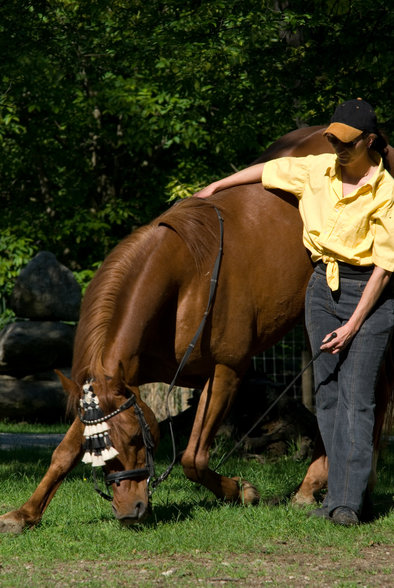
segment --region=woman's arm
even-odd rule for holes
[[[205,198],[223,189],[243,184],[256,183],[261,182],[261,180],[264,163],[259,163],[244,169],[231,175],[210,184],[201,190],[194,194],[194,197]]]
[[[378,267],[376,265],[368,281],[358,304],[353,314],[345,325],[335,330],[336,336],[331,342],[324,344],[324,340],[328,340],[332,333],[328,333],[323,341],[321,349],[329,352],[335,354],[341,351],[347,346],[358,331],[378,300],[384,289],[387,285],[391,277],[392,273]]]

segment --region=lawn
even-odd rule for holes
[[[379,480],[374,496],[377,518],[371,523],[352,528],[337,527],[326,521],[307,518],[307,510],[293,507],[287,498],[302,479],[308,464],[294,460],[291,456],[263,463],[233,457],[223,467],[222,473],[241,476],[257,486],[262,496],[261,504],[252,508],[219,503],[207,490],[187,481],[180,466],[176,466],[170,476],[154,493],[152,501],[153,512],[146,524],[131,528],[122,528],[112,515],[110,503],[101,499],[93,490],[90,467],[79,465],[68,477],[49,506],[40,525],[17,536],[0,535],[0,585],[5,587],[34,586],[161,586],[225,585],[230,586],[358,586],[393,586],[393,554],[394,515],[393,504],[394,474],[394,454],[392,445],[387,444],[382,454],[379,466]],[[20,505],[28,498],[43,475],[49,462],[51,450],[39,448],[0,450],[0,508],[2,513]],[[170,453],[168,445],[164,442],[156,464],[158,474],[166,468]],[[218,459],[223,448],[218,446],[214,461]]]

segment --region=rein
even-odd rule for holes
[[[220,266],[223,250],[223,220],[218,209],[214,207],[216,213],[219,221],[219,248],[213,269],[210,284],[210,288],[207,306],[201,321],[192,340],[189,345],[180,363],[167,392],[166,399],[166,409],[173,450],[173,457],[171,462],[167,469],[152,483],[153,490],[163,481],[169,476],[176,462],[176,448],[172,420],[169,407],[169,398],[172,391],[180,374],[183,370],[204,328],[207,318],[210,313],[213,303],[216,291]]]
[[[93,432],[88,434],[87,438],[103,436],[100,426],[105,432],[108,428],[105,424],[108,420],[127,409],[133,407],[141,428],[146,457],[146,466],[142,468],[117,472],[105,476],[105,483],[108,488],[114,483],[119,486],[122,480],[147,479],[148,489],[151,484],[150,496],[157,486],[168,477],[176,462],[176,448],[171,416],[169,408],[169,397],[179,376],[188,360],[204,328],[208,316],[211,311],[216,291],[219,272],[223,250],[223,220],[218,209],[214,206],[219,222],[219,248],[212,273],[208,301],[203,317],[191,342],[187,348],[168,390],[166,398],[166,408],[173,450],[173,458],[166,470],[159,476],[155,478],[154,457],[154,444],[150,429],[143,412],[137,403],[136,395],[132,394],[120,407],[108,415],[87,419],[80,409],[78,411],[79,419],[87,427],[99,427],[99,429],[92,429]],[[93,477],[95,491],[106,500],[112,501],[112,497],[98,487],[95,468],[98,465],[102,466],[106,462],[93,463],[95,456],[92,461],[89,455],[88,461],[93,464]],[[84,384],[84,389],[91,391],[92,380]],[[110,449],[114,451],[108,459],[112,459],[117,453],[111,445]],[[110,444],[108,434],[104,433],[107,437],[105,452]],[[96,453],[103,450],[92,445]]]
[[[229,452],[222,457],[217,465],[214,470],[216,472],[229,458],[233,454],[235,450],[239,448],[245,440],[250,434],[260,423],[285,394],[311,365],[313,364],[323,351],[321,348],[316,353],[311,359],[293,379],[280,394],[271,404],[268,408],[258,419],[253,425],[243,436]],[[323,341],[327,343],[337,337],[336,333],[334,332],[327,341]]]

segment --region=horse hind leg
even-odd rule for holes
[[[311,462],[304,479],[291,500],[292,504],[299,506],[307,505],[316,503],[315,494],[327,486],[328,472],[328,460],[325,451],[323,441],[319,432],[315,441],[315,446]]]
[[[78,462],[82,453],[82,442],[83,436],[82,425],[77,417],[74,421],[63,440],[54,451],[49,469],[32,495],[24,505],[17,509],[0,516],[0,533],[12,533],[17,534],[22,532],[24,528],[36,525],[40,522],[42,516],[50,501],[66,475]]]
[[[209,451],[215,435],[220,425],[223,421],[231,406],[240,382],[239,376],[229,367],[222,365],[217,365],[213,377],[209,379],[203,391],[201,396],[188,445],[182,457],[182,464],[185,474],[189,479],[206,487],[218,497],[226,500],[246,504],[254,504],[258,502],[260,497],[256,488],[251,484],[238,478],[228,478],[217,473],[209,468]]]

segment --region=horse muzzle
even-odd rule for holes
[[[134,501],[132,505],[131,505],[126,508],[117,508],[113,502],[112,504],[112,508],[116,519],[124,526],[132,526],[138,523],[142,523],[151,512],[151,508],[149,500],[145,501],[140,499]]]

